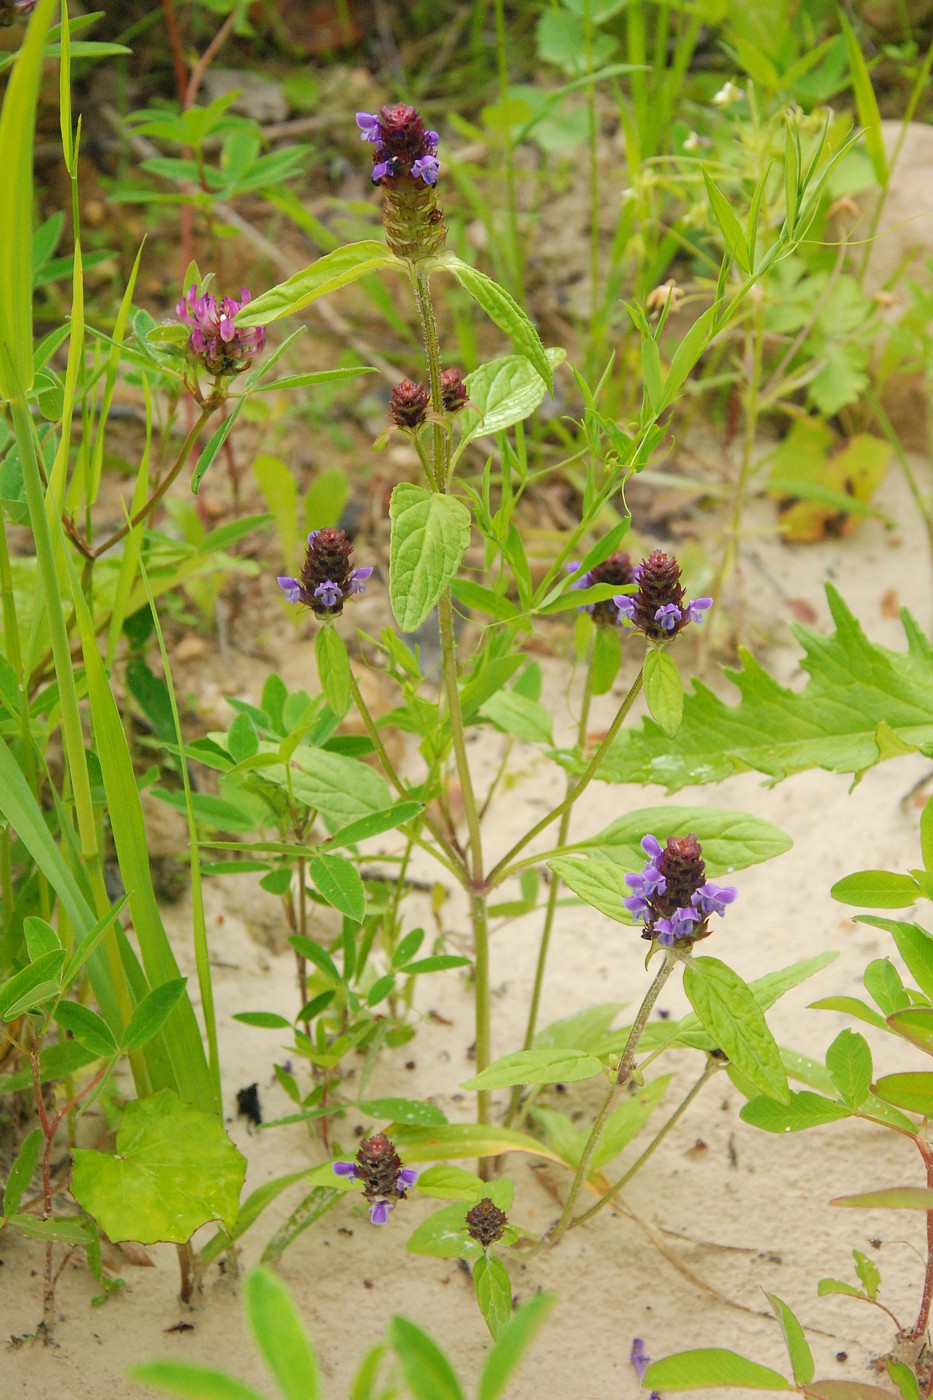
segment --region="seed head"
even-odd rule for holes
[[[468,400],[467,389],[463,379],[461,371],[457,368],[450,368],[443,371],[441,377],[442,401],[444,411],[448,413],[456,413],[464,407]]]
[[[467,1230],[470,1236],[485,1248],[501,1239],[508,1221],[507,1215],[496,1206],[490,1198],[484,1197],[468,1211],[465,1218]]]
[[[618,550],[601,563],[582,575],[571,587],[578,589],[585,589],[598,584],[606,584],[619,587],[631,584],[634,580],[634,571],[629,554]],[[581,606],[591,614],[598,627],[614,626],[619,623],[621,615],[616,599],[612,598]],[[569,572],[575,572],[580,562],[572,562],[567,565]]]
[[[340,615],[348,598],[365,593],[365,581],[372,573],[372,566],[350,569],[352,546],[343,529],[329,527],[312,532],[308,537],[306,556],[298,579],[281,575],[277,580],[289,603],[301,603],[311,609],[320,618]]]

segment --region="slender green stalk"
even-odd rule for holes
[[[588,1176],[590,1163],[606,1123],[633,1073],[638,1045],[652,1010],[659,995],[676,964],[683,959],[683,954],[673,950],[665,950],[662,964],[648,990],[633,1024],[614,1079],[596,1118],[585,1146],[562,1214],[550,1237],[552,1243],[556,1242],[570,1226],[577,1197]]]
[[[536,1029],[550,941],[555,919],[561,882],[558,876],[552,873],[538,953],[534,981],[523,1046],[525,1050],[532,1048]],[[582,751],[585,741],[592,696],[592,670],[594,653],[592,647],[588,659],[577,734],[577,750]],[[573,809],[568,807],[561,817],[557,841],[558,848],[566,845]],[[507,1127],[514,1121],[521,1098],[521,1086],[516,1086],[511,1097],[505,1121]],[[568,775],[567,787],[568,793],[574,780]]]
[[[642,687],[643,679],[643,664],[611,725],[580,778],[558,805],[530,829],[502,858],[490,873],[486,881],[487,889],[491,890],[510,874],[513,860],[529,843],[555,820],[570,811],[585,789],[593,779],[616,737]]]
[[[592,0],[584,0],[583,11],[585,69],[588,80],[586,88],[588,149],[589,213],[590,329],[588,352],[588,368],[591,372],[600,356],[603,339],[602,308],[599,296],[600,275],[600,198],[598,168],[598,131],[596,105],[596,86],[592,79],[593,67],[593,33]]]
[[[637,1159],[594,1205],[574,1218],[566,1228],[571,1229],[585,1222],[611,1202],[624,1187],[638,1172],[651,1156],[709,1080],[722,1066],[721,1062],[710,1058],[699,1077],[678,1106],[655,1135]]]

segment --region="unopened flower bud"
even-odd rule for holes
[[[391,422],[397,427],[404,430],[415,430],[423,424],[430,404],[430,392],[425,384],[404,379],[392,389],[390,398],[389,415]]]
[[[490,1198],[484,1197],[468,1211],[465,1218],[467,1231],[471,1237],[485,1248],[501,1239],[508,1221],[506,1214],[497,1207]]]
[[[320,618],[340,615],[347,599],[365,593],[365,581],[372,573],[372,566],[350,569],[352,546],[343,529],[329,527],[310,533],[304,563],[298,579],[281,575],[277,580],[289,603],[301,603],[311,609]]]
[[[620,587],[634,583],[634,571],[629,554],[622,551],[617,551],[577,579],[571,587],[582,590],[598,584]],[[588,604],[583,604],[581,609],[590,613],[597,626],[602,627],[617,625],[622,617],[615,597]],[[572,562],[566,566],[571,573],[579,567],[579,562]]]
[[[442,372],[441,381],[442,399],[444,411],[448,413],[456,413],[465,406],[468,400],[467,390],[460,370],[456,368],[448,368]]]

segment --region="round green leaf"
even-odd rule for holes
[[[235,1223],[247,1163],[231,1142],[217,1117],[184,1103],[172,1090],[164,1089],[154,1095],[127,1104],[113,1156],[88,1149],[75,1149],[71,1192],[114,1242],[129,1240],[145,1244],[161,1241],[185,1243],[202,1224],[218,1218],[229,1231]]]

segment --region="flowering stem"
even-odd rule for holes
[[[562,1214],[550,1237],[552,1243],[556,1242],[570,1226],[574,1206],[580,1190],[588,1176],[589,1165],[606,1123],[632,1074],[639,1042],[656,1001],[677,962],[682,960],[683,954],[675,950],[665,950],[664,959],[644,999],[633,1024],[613,1082],[600,1109],[585,1146]]]
[[[931,1305],[933,1301],[933,1210],[926,1212],[927,1242],[927,1253],[923,1292],[917,1319],[909,1334],[915,1340],[924,1337],[928,1331]],[[924,1161],[928,1187],[933,1187],[933,1150],[922,1135],[918,1134],[914,1139]]]
[[[536,1029],[550,940],[555,919],[561,882],[559,877],[552,873],[536,966],[534,982],[523,1046],[526,1051],[532,1047]],[[588,659],[577,734],[577,748],[582,751],[585,741],[592,696],[593,662],[594,651],[592,647]],[[569,807],[562,813],[557,839],[557,847],[563,847],[567,841],[573,808]],[[521,1099],[521,1086],[517,1086],[511,1097],[505,1122],[507,1126],[513,1122]],[[569,793],[573,780],[569,774],[566,787]]]
[[[632,1177],[634,1177],[654,1152],[711,1077],[722,1067],[722,1062],[709,1058],[704,1070],[678,1106],[637,1159],[626,1171],[604,1194],[595,1204],[572,1220],[566,1229],[574,1228],[589,1219],[614,1199]]]
[[[555,820],[571,810],[582,793],[593,779],[616,737],[642,687],[644,670],[643,663],[611,725],[580,778],[558,805],[530,829],[502,858],[488,875],[487,888],[491,890],[511,873],[511,865],[515,858],[529,843]]]

